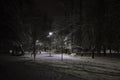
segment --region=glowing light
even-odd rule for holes
[[[49,32],[50,37],[52,34],[53,36],[53,32]]]
[[[39,41],[40,40],[36,40],[37,44]]]
[[[8,51],[11,53],[14,51],[10,50]]]

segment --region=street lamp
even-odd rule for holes
[[[52,53],[51,49],[52,51],[52,45],[51,47],[52,43],[52,37],[51,37],[53,34],[53,32],[49,32],[50,42],[51,40],[50,45],[50,52],[49,56],[51,56],[51,51]]]
[[[40,40],[36,40],[36,43],[40,42],[38,41]]]
[[[49,32],[49,36],[52,36],[53,34],[53,32]]]

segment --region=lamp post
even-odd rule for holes
[[[52,36],[53,34],[53,32],[49,32],[49,35]]]
[[[50,42],[50,51],[49,55],[51,58],[52,48],[52,37],[51,37],[53,34],[53,32],[49,32]]]

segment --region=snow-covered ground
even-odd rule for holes
[[[79,56],[67,55],[64,54],[64,59],[65,60],[61,61],[61,54],[52,54],[52,57],[50,57],[48,53],[42,52],[42,54],[37,54],[35,62],[29,53],[24,56],[19,57],[15,56],[4,55],[0,55],[0,80],[120,80],[120,60],[119,58],[101,57],[95,57],[95,59],[90,58],[92,57],[86,56],[87,57],[83,56],[84,57]]]
[[[63,58],[65,59],[62,62],[61,59],[61,54],[52,54],[52,57],[50,57],[48,53],[42,52],[42,54],[37,54],[36,59],[35,61],[26,62],[25,64],[30,65],[35,65],[39,67],[42,65],[43,66],[44,66],[45,71],[43,71],[46,75],[51,74],[53,74],[48,76],[52,76],[56,77],[55,79],[53,78],[50,80],[120,80],[120,59],[116,58],[102,57],[95,57],[95,59],[93,59],[90,57],[85,57],[66,55],[64,54]],[[34,58],[30,56],[32,55],[26,55],[23,57],[30,57],[28,58],[32,59]],[[50,70],[50,72],[48,71],[46,70]]]

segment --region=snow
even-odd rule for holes
[[[0,56],[0,73],[2,73],[1,77],[5,79],[1,79],[0,77],[0,80],[37,80],[120,80],[120,60],[119,58],[103,57],[95,57],[95,59],[93,59],[89,56],[78,56],[68,55],[64,54],[64,59],[65,60],[61,61],[61,54],[52,54],[52,57],[50,57],[48,53],[44,52],[41,53],[43,54],[37,54],[35,62],[29,53],[24,56],[19,57],[13,56]]]
[[[36,56],[36,60],[34,61],[29,61],[31,62],[26,64],[31,64],[29,63],[36,65],[43,65],[44,63],[44,67],[45,69],[49,69],[51,70],[53,75],[52,76],[60,74],[59,75],[59,79],[51,79],[54,80],[120,80],[120,59],[116,58],[102,57],[95,57],[95,59],[93,59],[90,57],[84,57],[69,55],[64,54],[64,59],[65,60],[61,61],[61,54],[52,54],[52,57],[50,57],[48,53],[44,53],[40,54]],[[29,55],[25,55],[28,57],[29,57]],[[47,73],[50,74],[51,74],[51,72]]]

